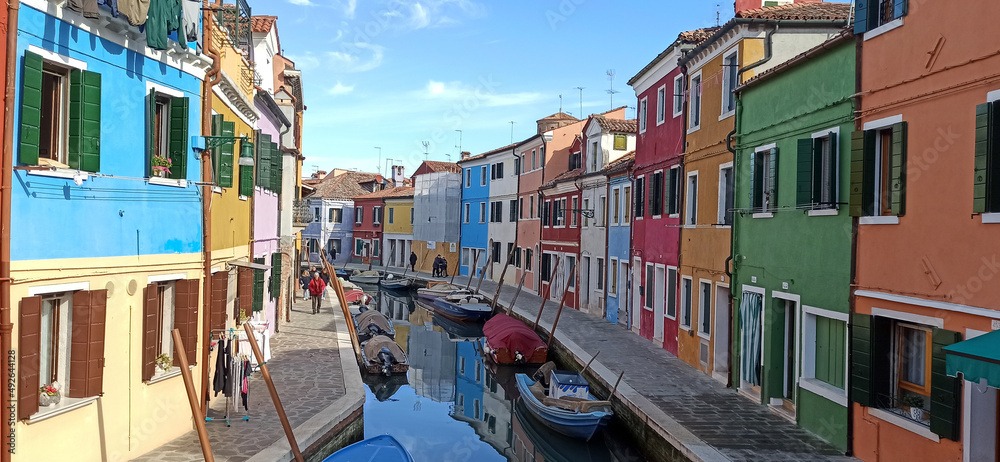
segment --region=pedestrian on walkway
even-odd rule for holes
[[[441,257],[442,256],[438,255],[434,258],[432,266],[432,275],[433,277],[437,277],[439,276],[440,268],[440,263]]]
[[[409,257],[409,261],[411,269],[411,271],[415,272],[415,265],[417,261],[417,257],[415,253],[411,251],[411,253]]]
[[[311,280],[308,286],[310,295],[312,296],[312,314],[316,314],[320,310],[323,293],[325,292],[326,285],[318,272],[314,272]]]
[[[448,275],[448,261],[445,257],[441,257],[440,263],[440,267],[439,276],[442,277],[447,277]]]
[[[308,270],[303,270],[299,279],[299,285],[303,293],[302,297],[304,301],[309,299],[309,293],[308,286],[310,282],[310,276]]]
[[[330,258],[330,264],[333,265],[337,257],[337,250],[335,247],[331,247],[329,252]]]
[[[328,270],[325,268],[323,268],[320,274],[320,276],[324,283],[324,286],[329,285],[330,281],[330,276]],[[325,290],[322,297],[324,300],[326,295]]]

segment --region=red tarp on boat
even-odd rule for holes
[[[527,354],[539,348],[545,349],[546,345],[537,334],[523,323],[500,312],[484,324],[483,331],[491,348],[496,349],[506,348],[512,351],[520,351]]]

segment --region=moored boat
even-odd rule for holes
[[[348,446],[325,458],[322,462],[365,462],[369,461],[390,462],[413,462],[412,458],[408,452],[396,439],[389,435],[379,435]]]
[[[448,296],[435,299],[434,304],[436,311],[446,316],[462,320],[480,320],[488,318],[492,312],[492,307],[483,297],[475,295],[457,294],[453,294]]]
[[[408,360],[405,353],[399,345],[392,339],[386,336],[377,335],[362,344],[362,361],[363,369],[366,373],[373,374],[382,374],[386,375],[406,373],[409,367]]]
[[[351,281],[355,283],[362,284],[378,284],[382,277],[382,274],[377,271],[362,271],[354,270],[351,276]]]
[[[356,328],[359,341],[364,342],[378,335],[385,336],[391,338],[395,338],[395,329],[391,320],[379,311],[375,310],[368,310],[362,312],[355,317]]]
[[[607,424],[613,414],[610,401],[599,401],[587,392],[586,398],[570,396],[554,397],[549,397],[541,384],[530,379],[526,374],[517,373],[516,378],[517,386],[523,403],[528,411],[540,422],[547,427],[559,433],[574,438],[589,440],[599,428]]]
[[[523,323],[503,313],[499,313],[486,322],[483,328],[484,335],[483,346],[484,353],[496,363],[501,365],[516,364],[543,364],[547,358],[547,346],[535,332]]]
[[[412,284],[412,280],[408,278],[404,278],[391,274],[387,274],[379,283],[380,286],[385,289],[396,290],[405,290]]]
[[[421,288],[417,290],[418,297],[426,299],[432,300],[452,294],[457,292],[471,295],[472,292],[454,284],[442,283],[426,288]]]

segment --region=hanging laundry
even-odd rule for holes
[[[213,380],[213,388],[216,396],[218,396],[219,392],[223,392],[225,396],[228,396],[228,388],[226,385],[231,381],[230,370],[231,357],[227,347],[225,339],[219,341],[215,376]]]
[[[143,25],[146,23],[148,14],[150,7],[150,0],[118,0],[118,9],[121,14],[125,16],[131,25],[136,26]]]
[[[98,5],[97,0],[68,0],[67,7],[74,11],[81,12],[85,18],[99,18]]]
[[[200,24],[202,0],[182,0],[183,22],[183,32],[187,41],[195,43],[197,47],[201,47],[201,31]]]
[[[118,8],[118,0],[97,0],[97,4],[100,6],[104,6],[110,10],[112,17],[117,18],[121,15]]]
[[[148,14],[146,34],[148,46],[153,49],[164,50],[168,48],[168,35],[172,32],[178,31],[177,39],[180,44],[186,45],[186,40],[182,31],[182,13],[181,0],[152,0],[150,6]]]
[[[244,409],[248,412],[249,381],[251,372],[250,362],[248,361],[244,361],[243,368],[243,373],[241,383],[241,396],[242,402]]]

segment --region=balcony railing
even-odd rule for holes
[[[875,407],[916,423],[925,426],[930,426],[930,415],[929,411],[923,409],[923,405],[919,406],[916,410],[911,410],[916,403],[908,402],[899,396],[895,396],[879,393],[876,397]],[[928,402],[929,398],[911,394],[910,396],[919,397],[922,402]]]
[[[234,5],[224,5],[216,14],[216,18],[222,27],[227,31],[228,37],[233,46],[242,50],[248,61],[253,61],[253,50],[251,24],[251,19],[252,15],[250,7],[246,0],[236,0]]]

